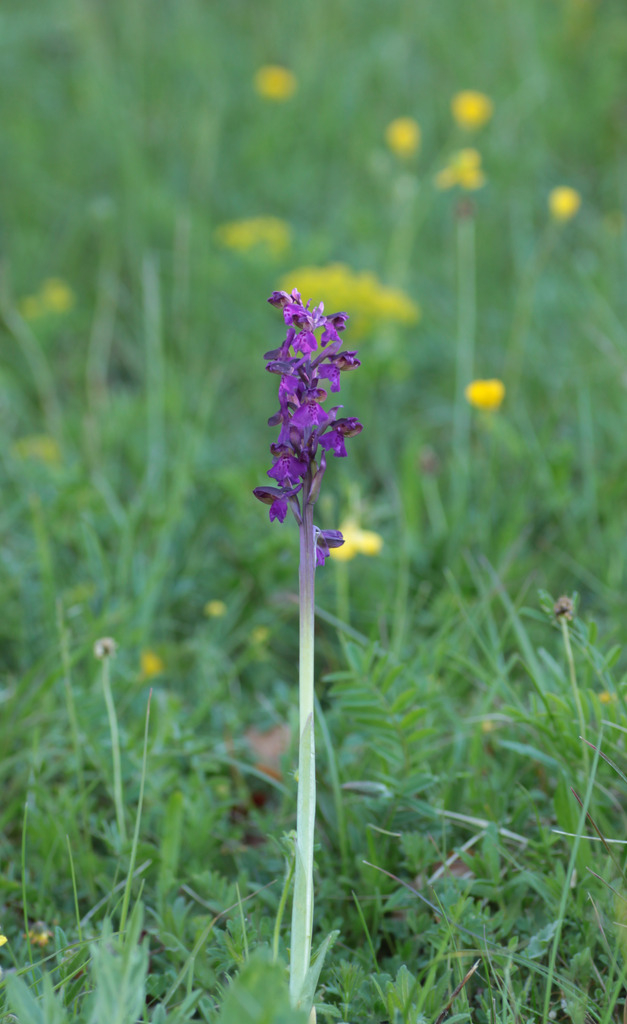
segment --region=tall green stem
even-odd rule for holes
[[[125,825],[119,735],[117,717],[110,684],[110,657],[104,657],[102,663],[102,683],[109,723],[112,751],[114,800],[118,832],[122,845],[126,844],[127,837]]]
[[[290,994],[293,1005],[299,1005],[304,982],[310,965],[313,921],[313,857],[316,795],[315,786],[314,703],[314,578],[316,559],[312,504],[305,500],[300,528],[300,559],[299,582],[300,618],[299,692],[299,763],[297,809],[297,828],[295,850],[295,872],[290,965]],[[311,1006],[303,1006],[308,1012]]]
[[[463,208],[458,212],[457,227],[457,300],[458,310],[455,397],[453,432],[453,440],[455,467],[453,482],[454,505],[457,513],[466,505],[469,477],[470,447],[470,408],[465,398],[465,388],[473,379],[476,318],[475,222],[472,210]]]
[[[570,640],[569,629],[567,620],[565,616],[560,616],[560,623],[569,671],[569,678],[578,719],[580,733],[580,737],[583,742],[583,748],[585,771],[587,777],[589,774],[589,760],[590,758],[588,749],[584,714],[578,685],[576,675],[576,671],[572,648]]]

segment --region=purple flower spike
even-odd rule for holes
[[[341,350],[340,333],[345,330],[348,314],[340,312],[325,317],[323,302],[313,307],[311,301],[303,302],[297,288],[290,292],[274,291],[267,301],[281,311],[288,329],[285,339],[279,347],[266,353],[266,370],[279,376],[279,410],[268,421],[270,426],[279,427],[278,440],[270,446],[274,462],[267,475],[278,485],[257,487],[253,492],[258,499],[269,505],[269,520],[283,522],[290,506],[302,531],[312,520],[312,508],[318,496],[326,465],[325,453],[330,452],[337,457],[346,457],[346,439],[360,433],[363,425],[354,417],[336,418],[341,405],[327,410],[323,407],[329,389],[335,393],[340,391],[342,373],[360,366],[356,351]],[[344,541],[339,531],[318,531],[312,525],[315,535],[316,564],[323,565],[330,548],[340,546]]]

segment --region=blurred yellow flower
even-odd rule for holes
[[[48,278],[43,283],[38,293],[24,297],[18,304],[18,308],[23,317],[28,320],[36,319],[48,313],[61,314],[66,312],[75,305],[75,295],[71,288],[61,278]]]
[[[451,100],[451,109],[453,118],[460,127],[466,130],[473,130],[481,127],[491,119],[494,110],[492,100],[484,93],[472,90],[459,91]]]
[[[481,731],[485,734],[492,732],[496,728],[494,721],[490,719],[484,719],[481,723]]]
[[[397,156],[401,158],[409,158],[418,151],[421,140],[421,129],[417,122],[409,117],[399,117],[388,124],[385,133],[386,142],[390,150]]]
[[[64,281],[58,278],[49,278],[44,281],[40,294],[44,306],[47,311],[58,313],[63,313],[72,308],[75,302],[74,292]]]
[[[215,233],[218,240],[222,245],[240,252],[246,252],[257,246],[264,246],[275,256],[281,255],[289,246],[291,238],[291,230],[289,224],[281,219],[270,216],[257,217],[227,222],[217,227]]]
[[[383,545],[383,538],[375,531],[362,530],[354,520],[347,520],[341,525],[340,529],[344,539],[344,544],[339,547],[330,549],[330,556],[337,561],[347,561],[352,559],[358,554],[364,554],[370,556],[375,556],[379,554]]]
[[[405,325],[417,324],[421,316],[421,308],[400,289],[384,286],[372,272],[355,272],[345,264],[335,263],[324,267],[300,267],[284,276],[279,287],[289,292],[296,286],[306,302],[310,297],[316,301],[323,298],[326,312],[351,311],[351,335],[355,338],[380,322],[393,322]]]
[[[602,691],[599,695],[599,701],[604,704],[608,704],[612,703],[616,701],[616,695],[611,693],[607,691]]]
[[[59,465],[61,461],[61,452],[59,444],[53,437],[46,435],[30,435],[17,440],[13,443],[12,451],[15,456],[21,459],[34,459],[49,465]]]
[[[255,74],[254,81],[255,90],[262,98],[278,102],[286,101],[294,94],[297,85],[296,78],[292,71],[280,65],[266,65],[259,68]]]
[[[435,184],[438,189],[445,190],[457,185],[466,190],[478,190],[485,184],[486,178],[481,166],[481,155],[475,148],[467,148],[454,153],[446,166],[435,176]]]
[[[502,381],[497,379],[491,379],[485,380],[477,379],[470,383],[465,390],[465,395],[468,402],[474,407],[482,410],[493,411],[498,410],[505,396],[505,387]]]
[[[2,934],[0,934],[0,946],[2,946],[8,942],[8,940],[6,936]]]
[[[38,946],[42,948],[46,946],[52,937],[52,932],[43,921],[38,921],[28,930],[28,937],[32,945]]]
[[[147,649],[142,651],[140,657],[141,677],[144,679],[150,679],[162,673],[165,668],[165,664],[162,658],[152,650]]]
[[[581,205],[581,196],[579,192],[573,188],[568,186],[560,186],[555,188],[550,192],[548,200],[549,211],[552,218],[557,222],[564,223],[572,219],[577,213]]]
[[[204,612],[207,617],[213,617],[218,618],[224,616],[227,611],[227,606],[222,600],[214,599],[207,602],[204,607]]]
[[[251,635],[252,644],[259,645],[265,644],[270,635],[270,631],[268,627],[261,625],[259,625],[252,630]]]

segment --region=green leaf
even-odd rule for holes
[[[548,946],[554,935],[559,923],[558,921],[552,921],[537,933],[531,937],[526,950],[526,954],[529,959],[535,959],[546,954]]]
[[[290,1002],[286,967],[272,961],[269,951],[259,950],[253,954],[232,983],[227,992],[218,1020],[218,1024],[308,1024],[308,1014],[303,1011],[292,1009]]]
[[[337,930],[330,933],[323,941],[312,958],[311,963],[304,981],[299,1000],[307,1009],[313,1005],[315,994],[319,979],[326,955],[328,951],[334,943],[339,935]]]

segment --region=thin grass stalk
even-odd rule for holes
[[[580,694],[576,676],[576,671],[569,631],[568,622],[565,616],[561,616],[559,620],[564,644],[569,673],[569,679],[577,712],[580,734],[583,743],[584,765],[586,776],[589,774],[590,763],[585,722]]]
[[[475,219],[471,211],[462,208],[457,214],[457,333],[453,435],[453,446],[455,467],[453,481],[453,504],[457,513],[465,507],[469,482],[471,410],[465,398],[465,387],[473,380],[476,321]]]
[[[126,844],[127,836],[124,815],[119,732],[117,719],[110,681],[110,657],[104,657],[102,663],[102,685],[108,717],[111,740],[112,754],[114,800],[118,830],[122,845]]]
[[[137,809],[129,865],[124,893],[120,918],[120,934],[124,932],[130,902],[131,888],[133,880],[139,842],[139,835],[147,769],[147,759],[150,713],[150,707],[152,696],[152,689],[149,690],[145,721],[141,776]]]
[[[28,809],[28,801],[24,806],[24,811],[22,832],[21,855],[21,875],[22,905],[25,936],[28,954],[28,961],[30,965],[33,984],[36,993],[39,994],[38,980],[33,965],[33,954],[31,940],[31,934],[29,926],[26,874],[26,844]]]

